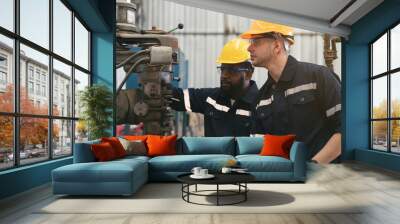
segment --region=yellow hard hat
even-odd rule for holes
[[[263,34],[266,33],[274,32],[279,33],[284,37],[291,43],[289,44],[294,44],[294,29],[291,27],[279,24],[272,23],[264,21],[258,20],[254,20],[251,24],[250,29],[240,35],[241,38],[246,39],[250,39]]]
[[[235,38],[226,43],[223,48],[216,62],[219,64],[234,64],[244,62],[250,60],[250,54],[247,49],[250,45],[248,41],[240,38]]]

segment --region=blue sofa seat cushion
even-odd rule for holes
[[[235,155],[235,141],[234,137],[182,137],[178,143],[178,154],[192,155],[207,154],[218,154]]]
[[[249,172],[293,172],[293,165],[292,161],[282,157],[272,156],[249,155],[240,155],[236,156],[237,161],[238,159],[239,165],[243,168],[247,168]]]
[[[135,159],[130,160],[119,160],[104,162],[100,162],[80,163],[72,164],[57,168],[52,173],[53,177],[53,181],[60,182],[128,182],[132,181],[133,173],[142,172],[147,172],[147,162]]]
[[[236,159],[232,155],[213,154],[209,154],[207,155],[181,155],[165,156],[161,156],[155,157],[149,160],[149,170],[152,172],[160,171],[165,172],[190,172],[193,167],[202,167],[208,169],[213,172],[219,171],[222,167],[226,165],[227,161],[231,159]]]

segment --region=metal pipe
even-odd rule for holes
[[[146,53],[150,53],[150,50],[148,49],[144,50],[142,50],[135,53],[136,54],[131,55],[125,59],[120,63],[116,65],[116,67],[117,69],[121,67],[129,61],[133,59],[134,58]]]
[[[123,86],[127,80],[131,73],[136,67],[142,63],[147,62],[151,61],[149,60],[151,59],[147,56],[145,57],[143,57],[139,59],[131,66],[123,80],[119,86],[116,93],[118,95]]]

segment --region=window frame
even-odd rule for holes
[[[369,150],[384,152],[394,154],[400,154],[400,152],[396,152],[392,151],[392,121],[400,121],[400,117],[392,117],[392,105],[391,92],[392,88],[391,83],[392,75],[396,75],[396,73],[400,72],[400,67],[395,68],[391,70],[391,50],[392,52],[391,43],[391,33],[392,29],[400,25],[400,21],[393,24],[368,44],[369,50],[369,113]],[[382,77],[386,77],[387,95],[387,104],[386,106],[387,114],[386,118],[373,118],[373,81]],[[373,44],[386,34],[387,36],[387,64],[386,71],[382,73],[374,75],[373,72]],[[385,151],[374,148],[374,143],[373,122],[377,121],[387,121],[386,128],[386,136],[387,134],[386,144],[387,146]]]
[[[13,3],[14,16],[13,21],[14,30],[12,31],[0,26],[0,34],[13,40],[13,62],[11,71],[14,79],[14,112],[0,112],[0,116],[11,116],[13,119],[13,149],[14,157],[13,166],[0,168],[0,172],[21,167],[45,162],[50,160],[63,158],[72,156],[74,151],[75,135],[75,130],[76,122],[80,118],[75,116],[75,108],[72,107],[70,116],[53,115],[53,70],[53,59],[65,64],[71,67],[71,92],[72,94],[71,105],[75,104],[75,90],[74,86],[75,78],[75,69],[76,69],[88,75],[89,79],[88,86],[92,85],[91,53],[92,45],[91,41],[92,35],[92,31],[80,16],[72,8],[65,0],[59,0],[67,9],[71,11],[71,16],[70,20],[71,24],[71,59],[68,59],[54,52],[53,37],[53,20],[54,22],[53,13],[53,0],[47,0],[49,5],[49,45],[48,49],[39,45],[20,35],[20,0],[14,0]],[[20,76],[20,52],[20,45],[22,44],[48,56],[48,74],[45,86],[46,94],[48,98],[48,111],[46,115],[21,113],[20,108],[20,87],[21,83]],[[47,147],[48,155],[41,160],[36,162],[21,164],[20,153],[20,118],[43,118],[47,119],[48,125]],[[71,153],[67,155],[57,156],[53,155],[54,150],[53,143],[53,123],[58,120],[71,121]],[[88,70],[75,63],[75,18],[81,23],[88,32]],[[33,81],[34,85],[39,82],[42,88],[41,70],[38,82],[36,82],[36,69],[33,70],[33,79],[30,79],[29,68],[27,67],[26,81]],[[26,66],[30,66],[28,62]],[[43,97],[42,94],[37,95]]]

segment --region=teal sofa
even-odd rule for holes
[[[121,159],[105,162],[96,162],[89,145],[99,142],[95,141],[75,144],[74,163],[52,170],[52,185],[54,194],[81,195],[132,195],[143,185],[148,182],[176,181],[176,177],[181,174],[190,172],[193,167],[199,166],[208,169],[212,172],[218,172],[230,160],[236,160],[241,168],[247,168],[249,172],[255,176],[257,182],[304,182],[306,178],[306,162],[307,150],[302,142],[293,142],[290,153],[290,159],[272,156],[262,156],[258,155],[263,145],[263,137],[182,137],[177,142],[177,155],[152,157],[140,156],[129,156]]]

